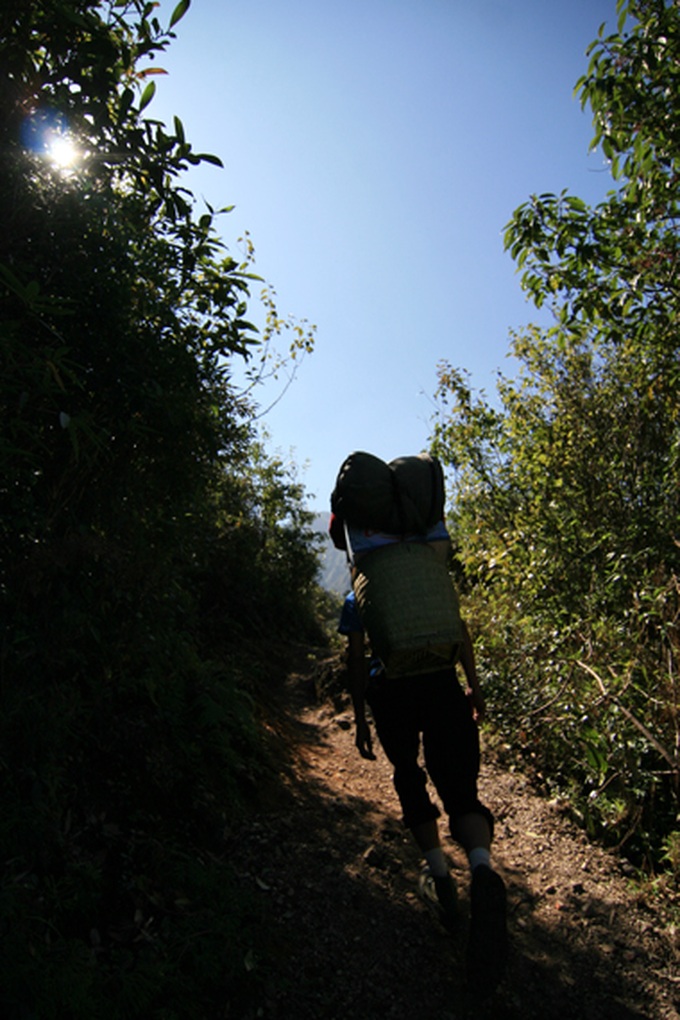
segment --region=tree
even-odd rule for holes
[[[680,704],[677,690],[680,449],[678,226],[680,187],[680,91],[680,10],[676,3],[619,1],[619,31],[594,41],[588,71],[576,86],[583,103],[592,109],[594,141],[610,162],[614,188],[594,209],[570,194],[535,196],[515,212],[506,230],[506,245],[522,272],[522,284],[538,307],[549,303],[556,323],[546,331],[531,327],[512,341],[520,369],[517,379],[499,381],[500,411],[474,400],[462,374],[443,364],[439,392],[445,408],[434,433],[437,449],[456,469],[455,520],[469,584],[478,590],[477,607],[487,600],[483,642],[501,682],[498,697],[507,697],[506,724],[528,737],[526,747],[543,775],[570,788],[586,818],[618,840],[659,843],[668,835],[680,790]]]

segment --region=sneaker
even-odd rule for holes
[[[429,867],[425,866],[419,878],[419,888],[420,894],[423,899],[437,915],[442,923],[448,928],[454,927],[458,920],[458,902],[456,885],[450,874],[440,877],[432,875]]]
[[[467,955],[467,967],[468,985],[472,991],[488,995],[493,992],[503,976],[507,960],[506,889],[502,878],[488,866],[480,865],[473,870],[471,889],[471,915],[470,932]]]

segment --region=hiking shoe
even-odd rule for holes
[[[429,867],[425,866],[419,878],[419,889],[421,897],[437,915],[442,923],[448,928],[452,928],[458,922],[458,902],[456,885],[450,873],[442,877],[432,875]]]
[[[480,865],[473,870],[471,889],[471,919],[467,958],[467,969],[468,985],[472,991],[488,995],[493,992],[503,976],[507,960],[506,890],[502,878],[488,866]]]

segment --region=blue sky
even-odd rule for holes
[[[316,324],[316,352],[305,359],[285,396],[264,418],[270,449],[297,463],[313,509],[326,509],[338,466],[350,451],[363,448],[387,459],[424,450],[431,432],[437,362],[443,359],[471,373],[471,384],[493,398],[498,370],[510,376],[515,370],[507,356],[509,332],[539,318],[522,293],[512,260],[503,252],[502,232],[514,209],[533,193],[569,191],[596,203],[612,183],[600,154],[589,154],[590,116],[573,96],[573,87],[587,65],[585,51],[603,21],[615,31],[615,0],[344,0],[340,3],[317,0],[194,0],[161,64],[169,74],[157,79],[158,93],[146,113],[170,123],[178,115],[195,150],[218,154],[226,168],[203,166],[185,175],[184,184],[215,207],[235,205],[234,211],[220,220],[220,234],[235,255],[238,238],[247,230],[256,248],[256,270],[276,289],[279,312]],[[281,379],[258,395],[264,407],[280,393]],[[167,21],[175,3],[163,0],[161,20]],[[252,319],[262,322],[253,301]]]

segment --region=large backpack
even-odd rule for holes
[[[430,545],[421,541],[399,541],[373,550],[361,559],[354,573],[353,588],[361,616],[374,653],[383,661],[388,677],[413,675],[445,668],[454,664],[459,654],[463,632],[457,596],[444,561]]]
[[[444,481],[440,462],[427,454],[398,458],[388,464],[366,452],[355,452],[346,459],[340,469],[331,499],[331,507],[337,521],[346,523],[345,538],[349,541],[353,528],[380,532],[375,547],[355,558],[351,548],[347,550],[354,564],[353,588],[360,613],[374,652],[382,660],[389,677],[412,675],[444,668],[453,664],[459,653],[463,632],[456,593],[441,552],[442,542],[428,543],[427,535],[437,534],[444,515]]]
[[[389,464],[369,453],[358,451],[346,458],[339,471],[331,498],[331,509],[334,515],[349,525],[397,535],[412,534],[424,535],[444,517],[444,485],[443,472],[439,461],[426,453],[394,459]]]

